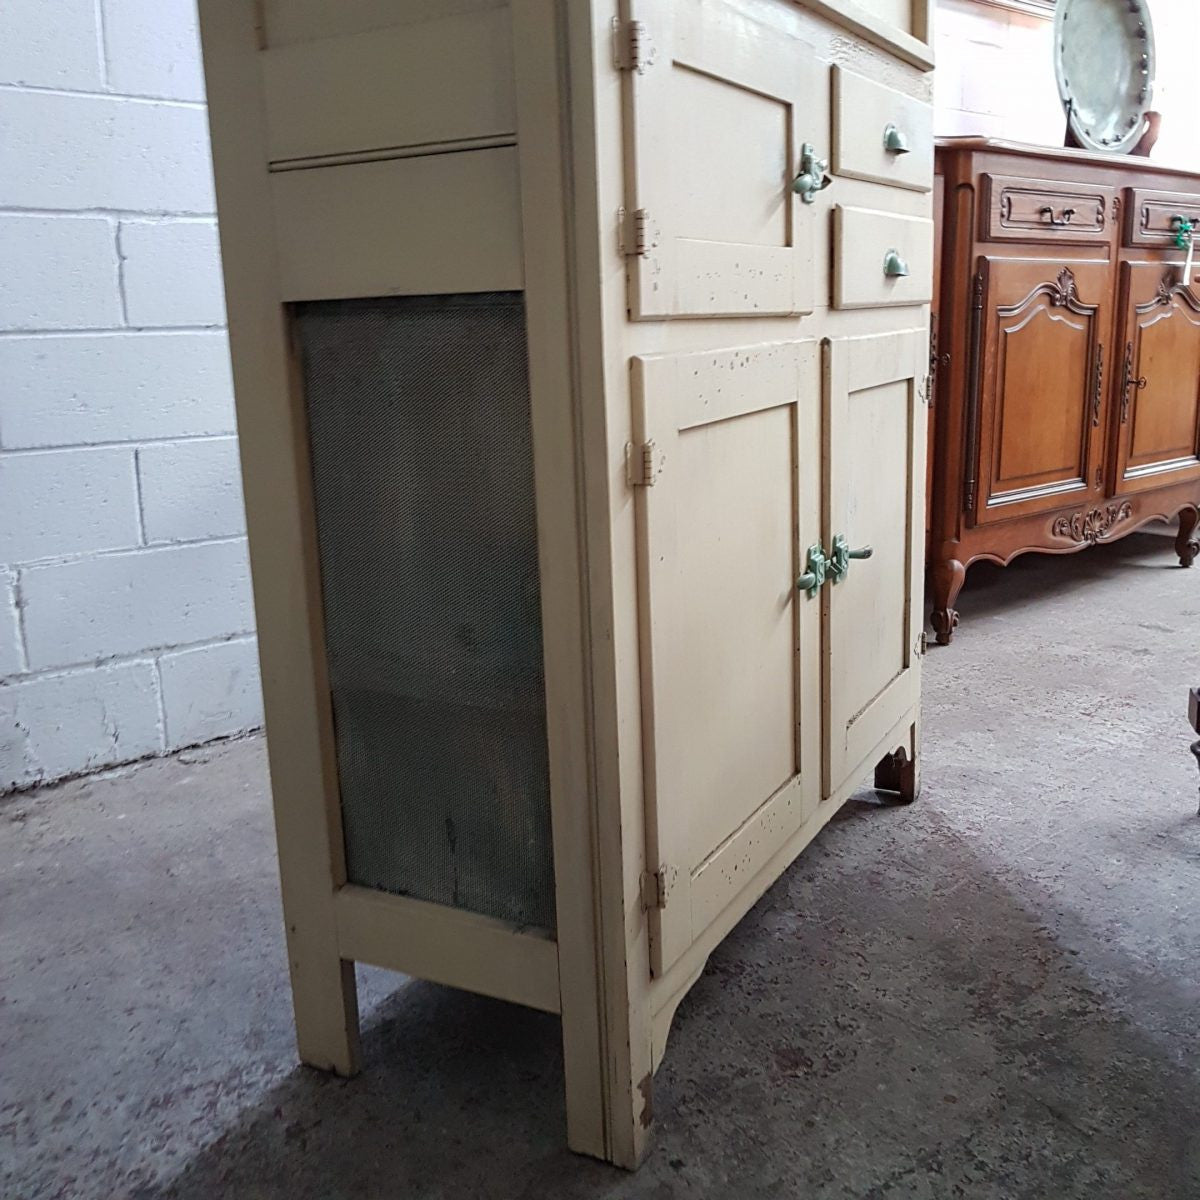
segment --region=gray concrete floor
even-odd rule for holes
[[[186,754],[112,777],[47,789],[0,803],[0,1195],[6,1200],[450,1198],[570,1198],[927,1197],[1171,1200],[1200,1197],[1200,818],[1184,713],[1187,685],[1200,681],[1200,571],[1179,571],[1165,538],[1145,534],[1070,559],[1024,558],[1006,571],[975,567],[962,600],[963,625],[954,645],[926,659],[925,796],[909,810],[856,798],[730,936],[682,1007],[656,1087],[657,1145],[636,1178],[565,1153],[556,1019],[377,971],[362,971],[366,1072],[347,1083],[295,1065],[262,742],[256,739]]]

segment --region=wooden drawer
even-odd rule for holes
[[[833,71],[834,124],[833,169],[836,174],[921,191],[932,190],[933,158],[932,109],[928,104],[836,66]],[[897,144],[889,148],[889,134]]]
[[[928,303],[932,296],[933,224],[931,220],[838,205],[834,215],[834,307],[842,309]],[[892,255],[898,256],[899,263],[889,263]],[[905,275],[889,272],[904,269]]]
[[[1147,246],[1173,247],[1175,238],[1174,219],[1181,215],[1200,228],[1200,195],[1184,193],[1152,191],[1147,189],[1130,188],[1128,194],[1125,236],[1125,244],[1132,247]]]
[[[1109,219],[1116,193],[1113,187],[1077,184],[990,174],[983,175],[982,239],[994,241],[1106,243],[1110,235]]]

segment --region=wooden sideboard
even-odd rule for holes
[[[968,566],[982,558],[1005,566],[1023,552],[1070,553],[1125,536],[1153,519],[1181,516],[1176,548],[1182,566],[1191,566],[1200,546],[1195,536],[1200,500],[1200,288],[1200,255],[1185,281],[1189,222],[1200,232],[1200,176],[1133,158],[1033,147],[979,138],[953,138],[937,143],[935,213],[940,226],[940,265],[931,361],[936,374],[928,541],[933,597],[932,623],[939,643],[949,644],[959,619],[955,606]]]

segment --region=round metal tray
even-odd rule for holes
[[[1145,115],[1151,104],[1155,63],[1153,28],[1146,0],[1057,0],[1054,36],[1055,72],[1060,96],[1073,134],[1083,148],[1127,154],[1142,135]]]

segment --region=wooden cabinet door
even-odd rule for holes
[[[846,782],[919,699],[920,639],[923,621],[924,519],[923,510],[927,413],[920,389],[928,366],[928,333],[925,328],[826,342],[824,536],[831,553],[840,535],[855,553],[871,552],[868,558],[851,559],[844,575],[824,587],[823,667],[826,747],[823,795],[830,795]]]
[[[634,20],[620,37],[634,41],[620,50],[635,63],[629,73],[628,205],[623,236],[629,257],[630,312],[635,319],[808,313],[814,307],[813,236],[821,203],[803,204],[793,189],[804,143],[813,143],[820,157],[827,159],[829,122],[828,67],[817,60],[811,47],[780,29],[758,23],[735,5],[717,0],[633,0]]]
[[[969,393],[965,507],[976,523],[995,522],[1072,503],[1082,494],[1101,494],[1105,373],[1112,370],[1114,357],[1104,345],[1110,322],[1111,267],[1103,262],[981,258],[976,281],[971,372],[974,380]]]
[[[1119,363],[1114,363],[1115,443],[1115,492],[1124,493],[1160,487],[1167,483],[1200,478],[1200,301],[1190,289],[1175,285],[1180,271],[1160,263],[1122,263],[1121,310],[1125,333]]]
[[[648,862],[659,868],[657,904],[650,903],[652,968],[657,975],[668,969],[739,894],[814,809],[817,804],[819,603],[795,588],[808,547],[819,540],[817,502],[820,467],[814,398],[820,385],[816,343],[782,343],[731,350],[633,359],[634,413],[640,441],[631,453],[636,468],[643,697]]]

